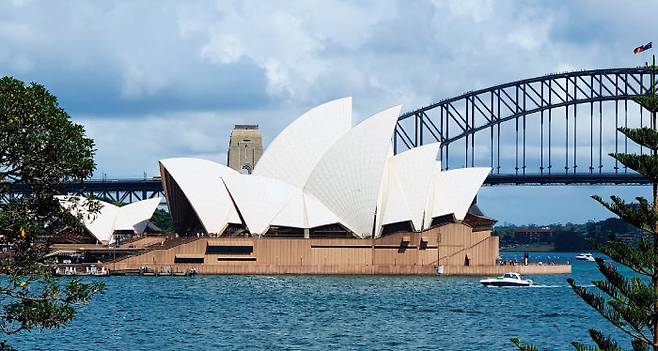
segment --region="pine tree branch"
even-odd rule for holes
[[[518,338],[510,338],[511,342],[521,351],[539,351],[539,350],[536,346],[532,345],[525,344],[521,342]]]
[[[637,248],[615,239],[608,240],[605,244],[595,245],[596,249],[608,256],[613,260],[621,264],[639,274],[651,277],[653,274],[653,267],[652,263],[654,258],[649,241],[645,238],[641,238],[639,245]]]
[[[643,96],[638,96],[631,99],[634,101],[644,108],[650,112],[654,113],[658,112],[658,98],[654,95],[647,95]]]
[[[645,177],[651,179],[654,183],[658,182],[658,156],[654,155],[642,155],[623,153],[611,153],[609,155],[617,160],[624,165]]]
[[[631,128],[621,127],[617,130],[636,143],[645,147],[652,150],[658,150],[658,131],[648,127],[636,128]]]
[[[633,306],[642,309],[649,318],[652,312],[654,302],[656,297],[653,291],[653,287],[647,285],[641,279],[634,277],[628,279],[623,275],[611,264],[607,264],[601,259],[597,259],[597,267],[606,279],[605,281],[594,281],[595,285],[614,299],[627,302]]]
[[[628,223],[648,233],[653,233],[655,227],[658,219],[652,205],[643,197],[636,197],[637,203],[626,203],[624,200],[617,196],[609,196],[612,201],[610,204],[598,195],[593,195],[591,197],[612,212]]]
[[[603,317],[622,331],[633,338],[642,340],[650,344],[651,342],[645,335],[634,333],[626,328],[626,324],[619,312],[607,305],[605,299],[588,291],[587,289],[577,285],[573,279],[569,278],[567,281],[575,293]]]
[[[597,347],[592,347],[575,341],[571,343],[574,347],[576,351],[602,351]]]
[[[589,329],[589,333],[592,339],[602,351],[623,351],[622,349],[615,340],[608,336],[608,337],[604,336],[600,331],[593,329]]]
[[[649,344],[637,339],[636,339],[631,342],[634,351],[649,351]]]

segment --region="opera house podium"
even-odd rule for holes
[[[328,102],[309,110],[284,129],[270,144],[260,157],[251,174],[243,174],[227,166],[203,159],[177,158],[160,160],[161,177],[168,205],[181,241],[175,246],[158,248],[112,263],[111,270],[129,270],[139,267],[156,271],[166,269],[177,271],[192,269],[201,274],[427,274],[488,274],[497,273],[498,239],[490,233],[495,221],[485,216],[475,203],[477,193],[490,171],[489,167],[442,170],[438,160],[439,143],[424,145],[394,155],[392,138],[400,111],[400,106],[388,108],[352,126],[352,101],[349,97]]]

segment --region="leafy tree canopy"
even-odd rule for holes
[[[0,78],[0,200],[0,235],[0,244],[10,249],[10,255],[0,260],[0,274],[9,277],[0,282],[1,307],[3,311],[0,315],[0,333],[11,334],[24,330],[60,328],[70,322],[75,317],[75,304],[90,302],[91,295],[105,290],[104,284],[86,284],[77,280],[68,280],[65,284],[52,277],[50,271],[41,264],[43,257],[49,251],[49,239],[72,228],[80,228],[80,219],[63,210],[54,196],[56,183],[87,179],[94,170],[94,142],[86,137],[83,127],[71,122],[69,115],[59,106],[56,98],[41,85],[33,83],[29,85],[10,77]],[[9,199],[7,195],[9,182],[26,183],[31,189],[30,193],[18,198]],[[89,210],[95,211],[94,205],[91,201]],[[0,348],[10,349],[4,342]]]

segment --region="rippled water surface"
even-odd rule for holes
[[[478,285],[479,278],[441,277],[231,276],[165,277],[111,277],[106,280],[109,291],[81,309],[77,318],[69,327],[55,332],[33,332],[12,337],[11,342],[21,350],[210,350],[226,349],[315,350],[375,350],[398,349],[451,350],[512,350],[509,338],[515,336],[549,350],[569,350],[572,340],[588,341],[587,329],[594,327],[605,330],[612,330],[607,323],[575,296],[565,281],[567,276],[531,276],[538,286],[530,288],[485,288]],[[593,263],[574,262],[573,277],[585,284],[600,277]],[[555,259],[556,254],[537,255],[530,255],[543,261]],[[560,260],[572,259],[576,254],[561,254]]]

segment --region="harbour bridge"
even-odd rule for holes
[[[485,184],[490,185],[584,185],[646,185],[648,181],[607,155],[612,152],[634,152],[642,154],[648,151],[630,142],[617,128],[651,126],[651,116],[632,100],[637,97],[650,94],[652,90],[652,70],[648,67],[589,70],[559,73],[507,83],[469,92],[402,114],[398,119],[394,139],[395,153],[436,141],[441,143],[439,158],[443,170],[459,167],[487,166],[493,169]],[[120,202],[130,202],[164,195],[160,179],[110,179],[61,184],[61,192],[92,195]],[[15,183],[7,196],[19,196],[30,189]]]

